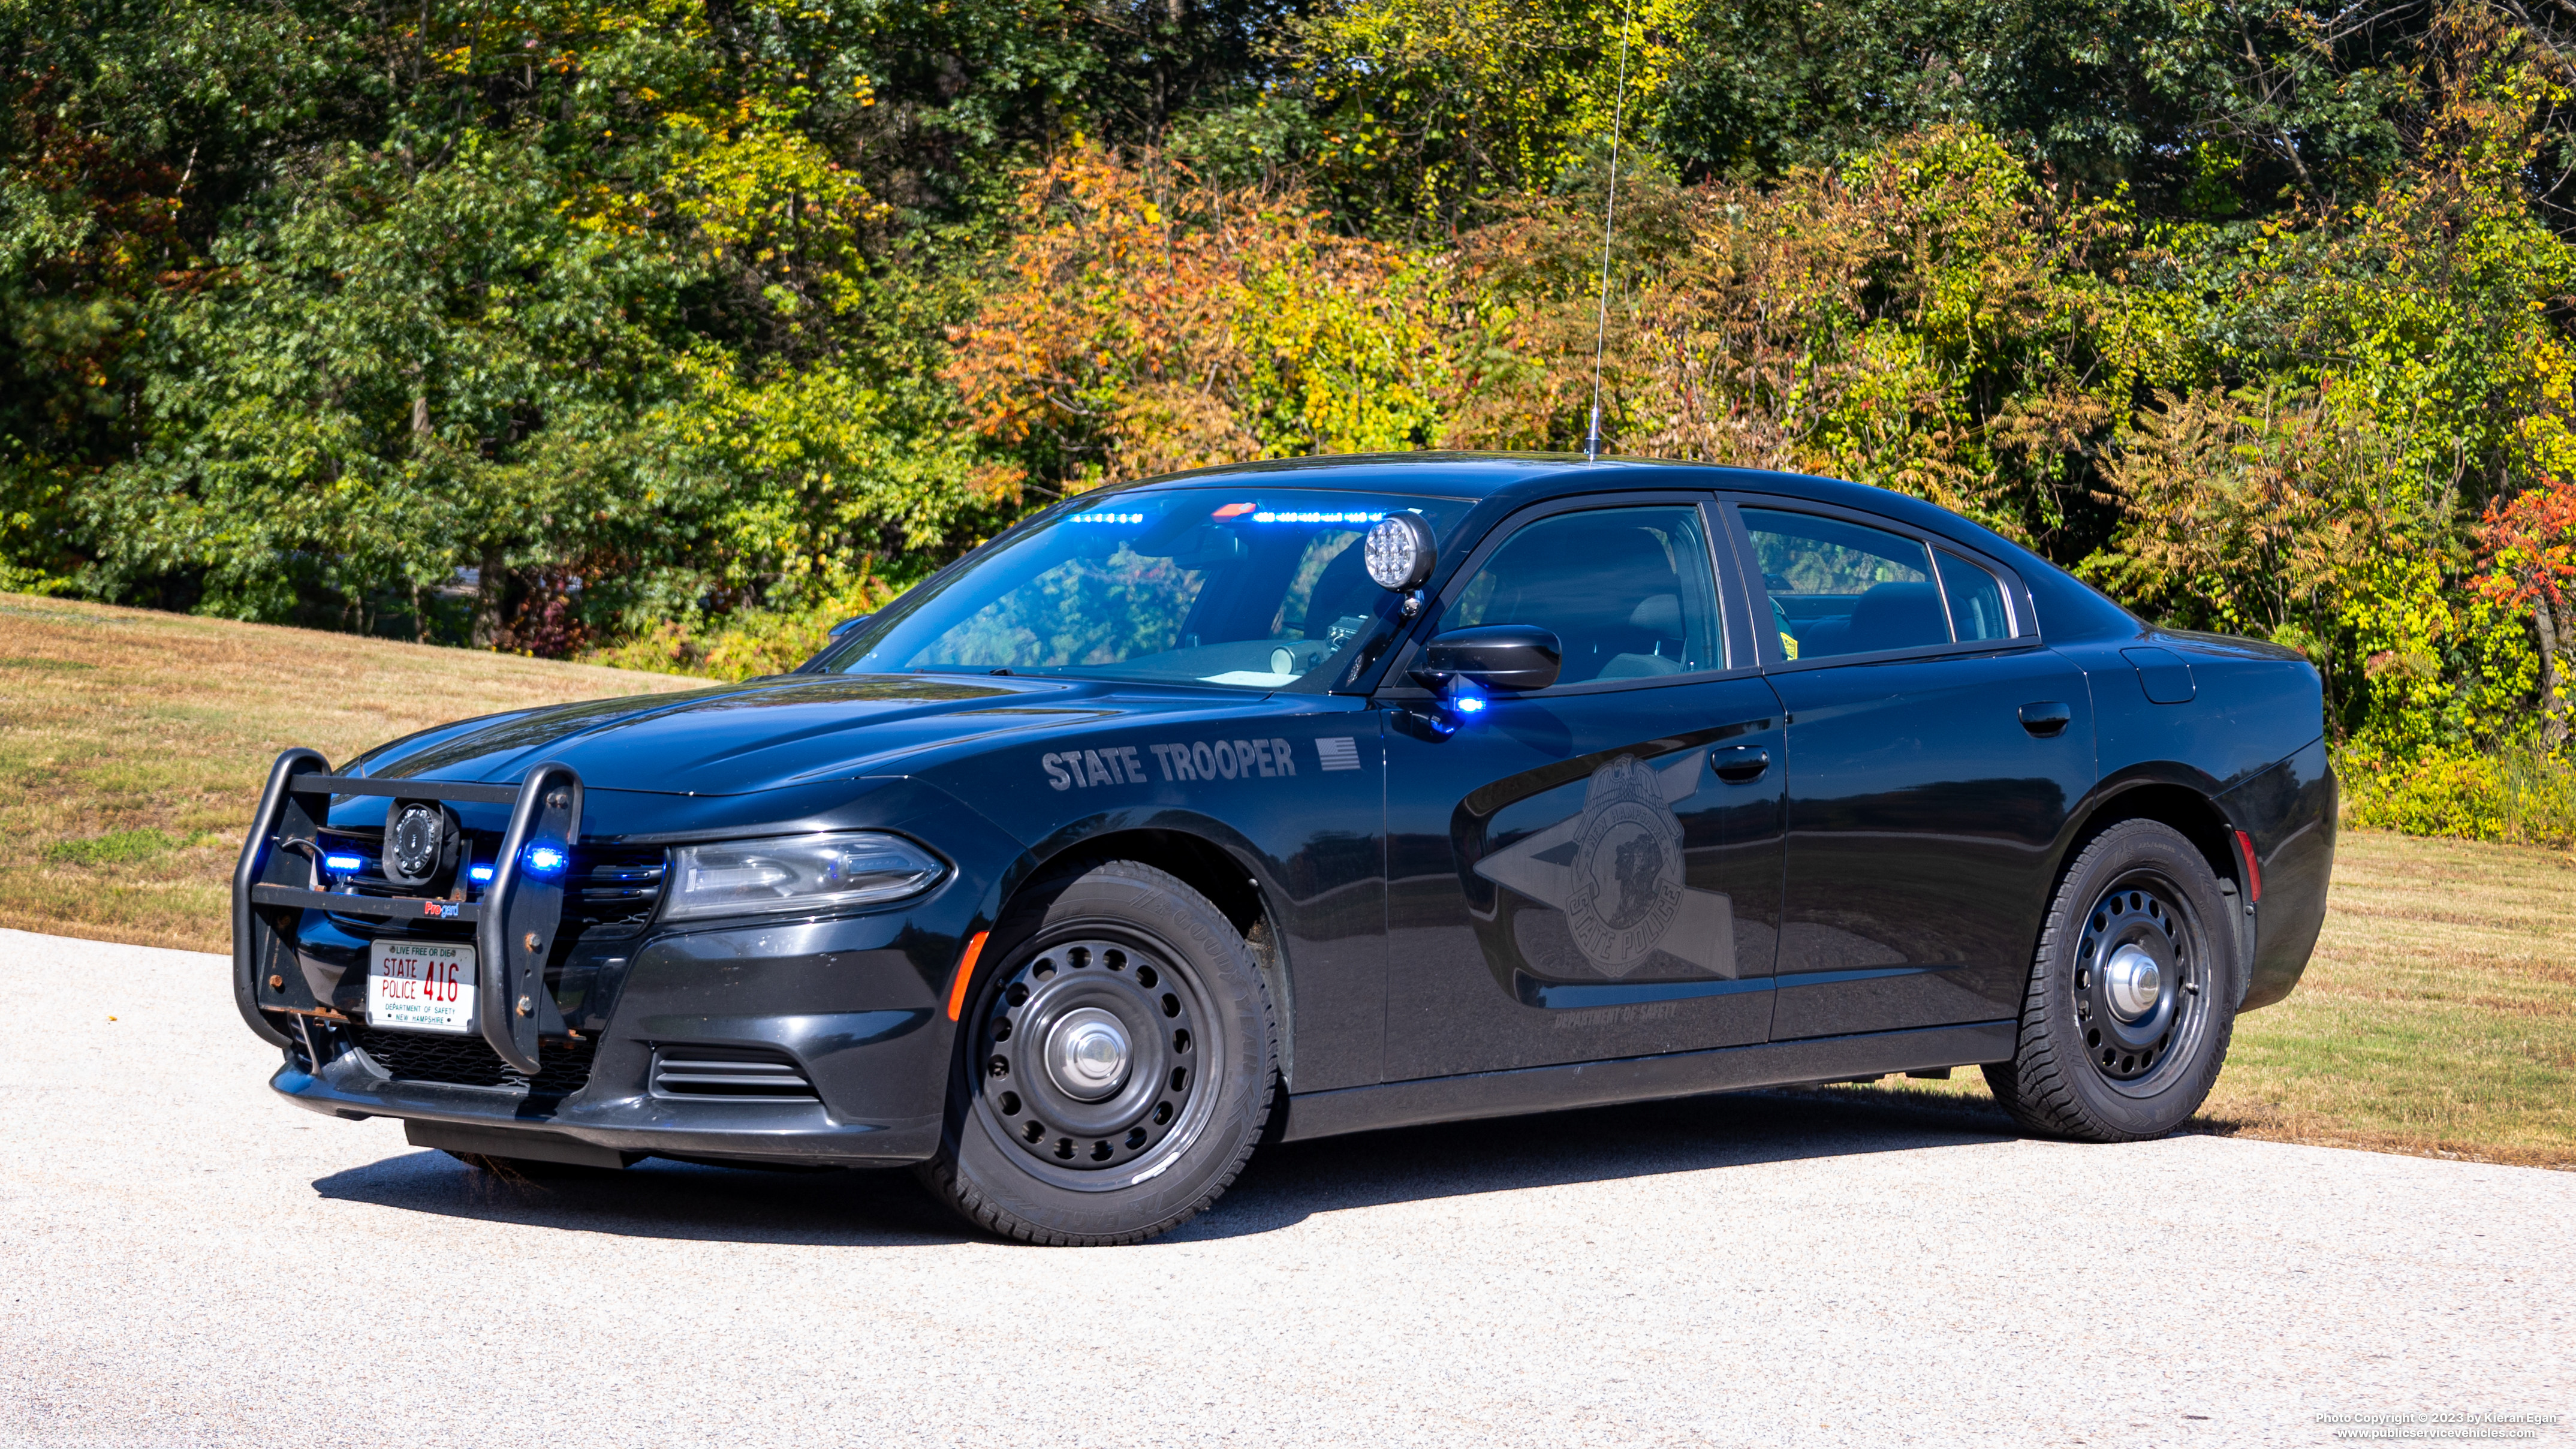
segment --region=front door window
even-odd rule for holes
[[[1443,618],[1444,629],[1506,624],[1535,625],[1556,633],[1565,657],[1559,684],[1643,679],[1724,669],[1723,636],[1702,514],[1691,506],[1593,509],[1542,519],[1522,527],[1477,570]]]

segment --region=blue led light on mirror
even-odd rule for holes
[[[330,854],[323,857],[323,863],[326,870],[338,873],[352,873],[362,870],[365,863],[362,856],[343,854]]]
[[[561,872],[569,861],[563,849],[547,845],[537,845],[529,848],[524,855],[526,866],[531,873],[542,876],[550,876]]]
[[[1461,694],[1452,701],[1453,707],[1459,714],[1471,716],[1480,714],[1486,710],[1488,702],[1484,697],[1472,694]]]

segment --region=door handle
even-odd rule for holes
[[[2072,712],[2068,703],[2056,701],[2043,701],[2024,704],[2019,711],[2020,721],[2027,732],[2037,738],[2053,738],[2062,733],[2071,722]]]
[[[1768,769],[1771,757],[1767,748],[1756,746],[1735,746],[1715,749],[1710,754],[1711,767],[1720,779],[1732,783],[1747,783],[1760,778]]]

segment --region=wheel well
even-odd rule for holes
[[[1086,839],[1048,862],[1047,871],[1076,862],[1128,860],[1166,871],[1206,897],[1246,939],[1269,987],[1279,1028],[1280,1067],[1285,1080],[1293,1086],[1293,997],[1281,957],[1278,926],[1271,920],[1259,888],[1245,868],[1221,847],[1204,838],[1182,832],[1150,829],[1116,832]]]
[[[2240,892],[2244,889],[2243,867],[2224,816],[2206,797],[2185,786],[2168,784],[2147,784],[2126,789],[2104,801],[2085,821],[2065,854],[2064,861],[2070,865],[2093,839],[2116,824],[2135,819],[2155,820],[2177,830],[2200,851],[2218,878]]]

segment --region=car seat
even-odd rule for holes
[[[1845,635],[1833,653],[1863,653],[1950,642],[1950,636],[1937,587],[1928,581],[1879,583],[1863,593],[1849,619]]]

